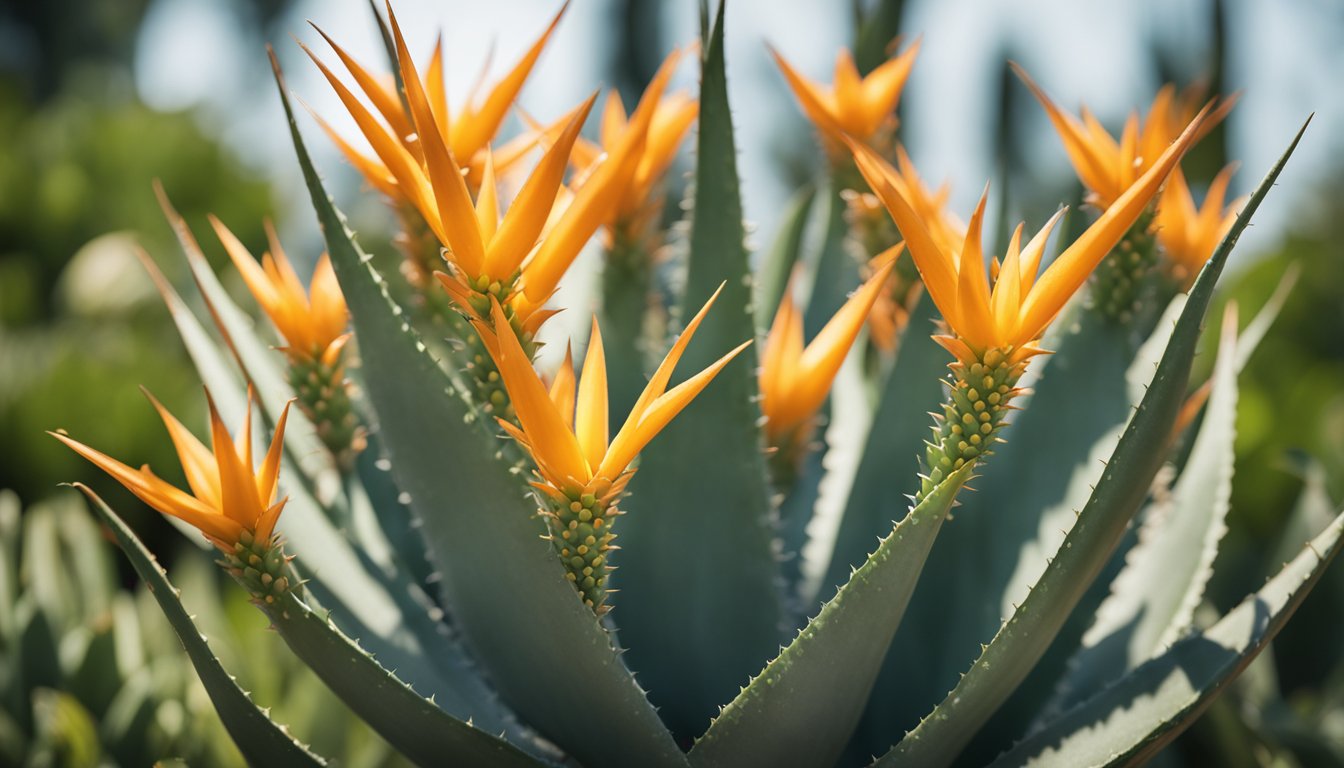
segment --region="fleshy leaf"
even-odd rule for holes
[[[589,608],[584,606],[550,545],[539,537],[545,532],[521,481],[499,454],[500,440],[429,355],[400,308],[388,298],[384,280],[371,267],[324,190],[302,140],[277,67],[277,80],[300,164],[344,295],[351,309],[363,357],[366,385],[395,474],[422,520],[433,559],[444,576],[442,593],[458,627],[505,697],[527,721],[587,766],[622,765],[634,753],[651,765],[683,766],[686,761]]]
[[[748,670],[758,669],[777,652],[782,611],[772,539],[773,510],[767,478],[756,383],[757,356],[754,345],[729,367],[648,446],[629,488],[631,495],[618,531],[621,550],[616,558],[614,612],[628,660],[673,731],[688,738],[703,731],[720,706],[734,694]],[[680,365],[689,372],[706,367],[727,351],[754,336],[749,263],[744,241],[735,152],[724,67],[722,3],[704,49],[696,178],[687,280],[680,313],[685,320],[726,280],[714,310],[706,316]]]
[[[1210,628],[1182,638],[1162,653],[1023,740],[992,764],[998,768],[1023,765],[1097,765],[1130,766],[1143,764],[1186,729],[1273,639],[1320,578],[1344,542],[1344,515],[1340,515],[1276,576]]]
[[[894,527],[868,559],[797,637],[725,707],[690,753],[692,766],[833,766],[859,719],[868,693],[876,679],[892,636],[900,623],[926,556],[960,489],[970,475],[970,465],[950,476]]]
[[[111,531],[139,575],[146,583],[176,633],[229,733],[249,763],[260,768],[314,765],[326,765],[325,761],[302,746],[253,702],[221,664],[179,600],[177,591],[168,580],[166,574],[135,534],[98,496],[85,486],[76,485],[90,500],[97,515]]]

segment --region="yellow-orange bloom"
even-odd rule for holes
[[[1090,192],[1089,201],[1104,210],[1110,206],[1155,164],[1166,148],[1187,126],[1197,111],[1201,95],[1196,89],[1178,98],[1172,85],[1165,85],[1156,95],[1145,120],[1141,121],[1137,113],[1130,113],[1119,139],[1112,136],[1085,106],[1077,117],[1060,109],[1020,66],[1014,63],[1012,68],[1042,104],[1052,124],[1062,139],[1067,153],[1080,179]],[[1235,96],[1225,100],[1208,114],[1193,141],[1197,142],[1225,117],[1237,101]]]
[[[230,554],[246,533],[263,546],[271,541],[277,521],[287,499],[276,500],[284,432],[289,408],[287,404],[280,414],[270,446],[259,468],[254,465],[251,428],[252,418],[250,397],[246,419],[235,441],[230,436],[207,392],[211,429],[211,448],[207,448],[151,395],[145,392],[162,419],[179,456],[191,493],[186,493],[160,478],[146,465],[137,470],[63,434],[51,434],[114,478],[147,504],[162,513],[180,519],[197,528],[216,546]]]
[[[802,314],[786,289],[765,344],[759,380],[762,411],[766,418],[765,428],[770,444],[776,444],[784,437],[810,420],[822,406],[833,382],[883,287],[903,246],[897,245],[880,256],[883,264],[843,305],[810,343],[804,346]]]
[[[578,253],[628,186],[656,104],[671,74],[671,62],[659,71],[631,121],[631,128],[603,162],[595,168],[558,216],[552,216],[572,147],[594,99],[572,111],[555,143],[548,149],[501,220],[491,154],[486,150],[479,195],[473,200],[456,153],[451,147],[445,111],[431,99],[410,56],[397,19],[388,10],[410,115],[409,127],[417,138],[410,149],[402,143],[392,119],[382,124],[320,60],[312,56],[388,169],[400,193],[413,204],[443,246],[454,273],[442,282],[461,308],[479,317],[488,317],[488,294],[508,304],[514,315],[528,317],[546,301]]]
[[[417,84],[433,105],[440,137],[466,171],[468,183],[474,188],[483,180],[489,144],[498,132],[568,6],[567,2],[539,37],[505,76],[482,94],[481,83],[456,114],[450,112],[443,71],[442,38],[437,40],[423,79],[417,79]],[[419,158],[421,149],[413,120],[397,93],[394,78],[372,74],[318,27],[314,26],[335,53],[406,152]],[[377,157],[371,157],[350,145],[319,117],[318,122],[346,158],[373,186],[394,199],[412,202],[398,186],[398,177],[379,151]],[[502,173],[523,158],[536,143],[538,137],[534,134],[519,137],[495,151],[493,161],[496,172]]]
[[[636,164],[627,191],[609,212],[605,224],[612,229],[619,227],[641,230],[662,208],[653,197],[654,189],[674,160],[681,141],[698,115],[699,101],[684,92],[669,94],[655,102],[644,145],[637,159],[631,159]],[[617,147],[630,128],[630,122],[619,93],[612,91],[608,96],[602,115],[599,140],[596,144],[579,138],[572,155],[572,161],[577,171],[582,174],[602,159],[604,148]]]
[[[850,52],[843,48],[837,55],[833,83],[829,88],[798,73],[774,48],[769,50],[808,118],[826,138],[840,146],[846,135],[869,144],[882,133],[894,129],[896,122],[894,113],[920,47],[917,41],[904,51],[880,65],[865,77],[861,77]]]
[[[218,237],[255,298],[287,343],[286,353],[294,358],[316,361],[328,366],[335,365],[347,341],[348,310],[328,256],[324,252],[316,266],[307,292],[287,258],[271,224],[266,224],[270,250],[264,254],[260,263],[222,222],[212,215],[209,219]]]
[[[594,319],[591,339],[581,375],[575,388],[572,369],[563,368],[549,391],[533,368],[532,363],[496,302],[493,306],[493,330],[480,320],[474,322],[497,366],[517,415],[519,427],[500,419],[501,426],[529,451],[549,488],[571,497],[590,492],[601,498],[620,493],[630,478],[629,463],[660,431],[705,388],[721,369],[752,342],[745,342],[702,371],[668,391],[667,387],[675,366],[716,297],[717,291],[686,327],[649,382],[615,437],[609,440],[606,366],[600,331]]]
[[[1242,201],[1236,200],[1224,207],[1227,189],[1234,167],[1230,166],[1221,171],[1212,182],[1205,196],[1202,206],[1196,206],[1187,182],[1179,168],[1171,175],[1161,197],[1156,217],[1157,239],[1173,262],[1173,269],[1178,279],[1187,284],[1192,281],[1235,222]]]
[[[971,363],[992,348],[1010,352],[1016,361],[1041,352],[1034,342],[1106,255],[1137,220],[1202,129],[1207,107],[1131,186],[1120,194],[1109,208],[1038,277],[1037,273],[1046,242],[1058,214],[1025,247],[1021,246],[1022,226],[1014,233],[992,289],[987,280],[980,240],[987,191],[973,216],[959,254],[938,245],[925,222],[908,201],[897,172],[870,148],[857,142],[849,142],[859,170],[885,204],[901,232],[930,295],[955,336],[938,338],[960,361]]]

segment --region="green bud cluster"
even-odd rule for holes
[[[476,400],[485,412],[516,423],[516,416],[498,369],[478,333],[473,329],[462,336],[467,346],[467,369],[471,376],[475,390]],[[516,272],[507,282],[492,281],[486,276],[480,276],[470,284],[473,291],[470,299],[472,310],[480,317],[488,319],[491,315],[491,297],[498,301],[525,350],[531,353],[533,346],[529,337],[522,329],[520,323],[508,301],[509,296],[514,292],[520,273]]]
[[[308,356],[290,356],[288,379],[296,394],[300,408],[313,423],[319,437],[331,452],[341,472],[348,472],[353,468],[356,457],[366,446],[365,432],[354,410],[347,381],[344,376],[344,351],[331,363],[323,363],[321,351]]]
[[[1009,363],[1009,350],[991,349],[982,354],[979,361],[969,364],[958,362],[951,366],[951,374],[945,382],[950,390],[949,399],[943,404],[943,413],[935,416],[932,441],[926,443],[925,474],[921,476],[921,486],[916,496],[916,502],[922,501],[942,480],[967,464],[978,461],[992,453],[1013,399],[1018,393],[1015,385],[1025,370],[1025,362]]]
[[[615,536],[611,529],[614,518],[622,514],[612,501],[605,501],[588,492],[571,492],[566,494],[567,502],[551,499],[551,509],[544,513],[551,532],[551,540],[566,570],[566,576],[578,589],[585,603],[600,616],[610,609],[605,603],[610,570],[609,557]]]
[[[223,551],[223,559],[218,563],[244,587],[257,602],[271,606],[292,590],[296,590],[301,587],[294,579],[287,565],[291,559],[284,554],[281,540],[277,535],[264,542],[256,540],[252,533],[244,531],[231,551]]]
[[[1145,299],[1145,294],[1157,273],[1158,255],[1156,236],[1152,228],[1155,210],[1150,206],[1115,247],[1100,263],[1093,274],[1092,297],[1095,305],[1108,319],[1121,324],[1129,324]]]

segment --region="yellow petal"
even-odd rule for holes
[[[394,37],[405,91],[431,180],[439,217],[447,239],[442,241],[451,248],[453,258],[473,277],[481,274],[484,264],[484,248],[473,204],[460,168],[443,141],[424,90],[420,77],[411,58],[399,26],[389,4],[388,11],[390,24]]]
[[[910,75],[921,46],[921,40],[917,39],[904,51],[897,56],[882,63],[864,78],[863,85],[865,107],[867,111],[867,121],[873,131],[880,126],[883,120],[896,109],[902,92]]]
[[[823,92],[819,86],[795,70],[773,46],[766,46],[806,115],[823,134],[836,141],[842,141],[846,132],[844,127],[827,104]]]
[[[1063,141],[1067,155],[1083,183],[1095,192],[1101,193],[1107,186],[1112,173],[1108,161],[1099,151],[1097,141],[1098,137],[1071,115],[1064,113],[1015,61],[1011,66],[1013,70],[1032,92],[1044,108],[1051,122]],[[1105,155],[1114,157],[1114,150]],[[1085,119],[1090,116],[1085,113]]]
[[[957,302],[957,275],[951,255],[937,245],[923,221],[896,185],[902,183],[892,168],[870,148],[856,142],[848,142],[859,170],[892,216],[903,238],[930,295],[946,321],[954,327],[960,324]]]
[[[322,118],[306,103],[306,102],[302,102],[304,107],[346,159],[364,178],[372,186],[387,197],[394,198],[401,197],[395,180],[383,164],[357,150],[347,142]]]
[[[396,136],[404,138],[410,135],[414,130],[397,95],[383,87],[381,82],[363,67],[317,25],[310,22],[311,26],[323,37],[354,78],[356,83],[364,92],[369,100],[382,116]]]
[[[577,407],[575,414],[575,433],[590,468],[600,464],[608,446],[608,393],[606,364],[601,334],[596,317],[593,317],[589,343],[578,388]]]
[[[1010,239],[1002,266],[998,271],[991,295],[993,321],[996,330],[994,344],[999,347],[1007,344],[1016,325],[1020,310],[1021,296],[1021,279],[1020,250],[1023,225],[1019,224],[1015,229]]]
[[[485,153],[485,161],[483,175],[476,202],[476,214],[480,229],[481,237],[484,243],[489,244],[494,237],[499,224],[499,216],[498,193],[496,186],[495,172],[492,154],[487,146]],[[484,273],[490,274],[488,256],[485,262]]]
[[[253,479],[252,468],[244,466],[208,392],[207,393],[212,443],[212,450],[220,478],[221,494],[220,512],[249,530],[253,529],[262,508]]]
[[[514,102],[541,53],[569,5],[567,0],[546,29],[509,73],[496,84],[479,108],[469,105],[472,109],[471,119],[459,119],[460,131],[453,137],[452,148],[455,153],[469,161],[478,151],[486,145],[499,129],[510,107]]]
[[[626,130],[627,124],[627,114],[619,91],[611,90],[608,95],[602,114],[599,135],[603,146],[613,146]]]
[[[675,50],[664,62],[646,89],[630,120],[628,127],[617,146],[608,148],[609,153],[577,191],[574,199],[559,220],[545,237],[526,269],[527,277],[524,286],[528,299],[537,303],[554,291],[560,279],[597,228],[606,220],[609,210],[617,205],[629,186],[645,144],[648,128],[657,106],[679,60]]]
[[[844,304],[809,344],[801,356],[799,368],[788,403],[788,414],[777,427],[783,428],[800,422],[818,411],[824,402],[833,382],[852,346],[859,334],[894,265],[894,260],[887,260]]]
[[[629,419],[616,437],[596,473],[598,477],[613,479],[623,473],[635,456],[683,409],[713,380],[725,365],[751,344],[750,340],[738,346],[710,366],[652,402],[636,424],[633,419]]]
[[[1067,206],[1057,211],[1037,233],[1023,250],[1019,261],[1021,280],[1020,297],[1025,296],[1032,288],[1036,280],[1039,267],[1046,246],[1052,230],[1067,210]]]
[[[498,354],[495,361],[539,468],[559,488],[573,482],[583,485],[592,477],[576,437],[566,425],[565,419],[552,402],[545,387],[533,369],[529,358],[521,346],[498,303],[492,301],[492,316],[498,347]]]
[[[596,98],[595,93],[575,110],[554,144],[548,149],[510,206],[495,237],[490,243],[486,259],[486,272],[496,278],[507,278],[517,269],[532,250],[547,221],[555,202],[557,192],[563,182],[564,174],[571,150]]]
[[[172,440],[185,476],[194,496],[211,508],[221,507],[221,497],[218,472],[213,455],[201,442],[146,389],[141,390],[159,414]]]
[[[1019,343],[1036,338],[1083,283],[1103,257],[1116,245],[1143,212],[1165,179],[1193,142],[1208,111],[1207,106],[1196,117],[1176,141],[1162,154],[1148,171],[1132,185],[1071,245],[1042,274],[1024,301],[1022,323],[1018,332]]]
[[[953,324],[953,329],[974,348],[982,350],[993,345],[995,336],[981,244],[983,215],[987,200],[988,188],[987,186],[971,219],[961,253],[958,274],[957,306],[960,325]]]
[[[792,297],[793,279],[791,279],[782,297],[767,337],[762,357],[759,385],[762,397],[762,410],[770,421],[778,421],[773,415],[776,407],[787,401],[792,383],[796,381],[799,362],[804,348],[802,318]]]
[[[270,446],[259,471],[256,476],[258,494],[263,504],[272,505],[277,491],[287,417],[293,400],[286,402],[277,421]]]
[[[640,419],[644,411],[650,404],[664,393],[677,363],[689,344],[704,317],[715,302],[723,289],[723,283],[716,290],[686,326],[652,376],[627,417],[621,431]],[[620,439],[619,433],[616,440]]]
[[[573,430],[573,423],[576,401],[576,385],[571,346],[567,345],[565,357],[556,373],[549,390],[549,397],[563,418],[567,428]]]

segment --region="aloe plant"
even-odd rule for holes
[[[333,284],[320,272],[309,296],[274,244],[262,270],[216,226],[288,346],[284,356],[210,270],[190,229],[163,199],[201,295],[196,308],[150,268],[210,396],[210,447],[158,405],[181,456],[192,494],[58,434],[158,510],[201,532],[291,651],[398,753],[418,765],[828,766],[878,754],[875,765],[953,765],[972,740],[999,732],[995,714],[1016,691],[1045,690],[997,744],[1000,764],[1128,764],[1154,754],[1192,723],[1271,640],[1341,547],[1344,516],[1315,531],[1279,574],[1228,614],[1195,623],[1226,515],[1238,370],[1273,316],[1272,306],[1242,332],[1233,313],[1224,316],[1213,379],[1192,391],[1191,366],[1218,279],[1234,246],[1302,136],[1294,138],[1189,283],[1153,278],[1141,312],[1114,312],[1106,265],[1148,242],[1159,188],[1211,120],[1208,109],[1186,114],[1078,238],[1045,259],[1052,221],[1030,239],[1019,229],[987,279],[979,241],[985,201],[963,227],[922,186],[884,120],[852,121],[825,108],[891,111],[896,99],[875,85],[871,103],[820,99],[790,71],[833,161],[826,244],[808,307],[797,307],[791,282],[813,194],[804,194],[757,281],[744,241],[720,6],[704,23],[694,184],[688,202],[683,271],[663,324],[608,306],[629,322],[606,349],[596,322],[579,378],[567,360],[548,384],[531,367],[551,291],[576,251],[631,189],[651,195],[639,158],[659,140],[656,106],[675,55],[632,115],[602,140],[613,145],[560,189],[562,171],[589,103],[533,138],[547,152],[503,217],[488,141],[468,156],[453,139],[437,56],[421,77],[390,10],[385,35],[400,91],[394,94],[335,49],[379,113],[350,106],[378,157],[341,147],[394,203],[416,248],[411,279],[378,269],[334,206],[310,157],[277,66],[277,84],[353,337],[306,330],[301,311],[331,313]],[[81,488],[170,619],[238,749],[255,766],[325,763],[247,697],[208,645],[136,534],[88,488]],[[958,613],[996,604],[1004,583],[978,580],[971,550],[946,553],[939,544],[978,524],[1032,528],[1047,521],[1066,532],[1039,536],[1040,556],[1022,568],[1030,588],[990,624]],[[876,365],[849,365],[874,396],[866,430],[825,429],[824,394],[884,287],[901,315]],[[1048,649],[1088,607],[1087,596],[1136,519],[1143,530],[1065,674],[1034,678]],[[605,272],[603,296],[623,302],[651,293],[649,264]],[[937,607],[962,628],[954,645],[929,636],[921,600],[971,593]],[[631,415],[610,440],[606,366],[621,371],[614,401]],[[816,515],[820,485],[842,515],[829,529]],[[490,97],[455,114],[489,113],[493,135],[499,106]],[[525,78],[547,36],[508,78]],[[608,241],[620,259],[635,259],[629,239]],[[667,348],[663,364],[649,371],[645,350]],[[1156,482],[1165,465],[1177,473],[1170,492]],[[677,363],[701,372],[673,384]],[[1057,475],[1047,489],[1030,485],[1038,473]],[[813,376],[804,388],[787,386],[801,370]],[[913,50],[886,77],[908,73]],[[356,97],[318,60],[343,97]],[[976,547],[1017,547],[1011,536]],[[868,286],[845,302],[865,269]],[[769,324],[761,353],[749,344]],[[650,377],[638,398],[628,382]]]

